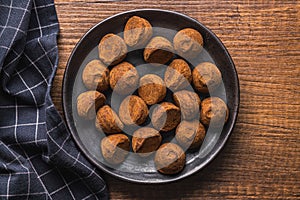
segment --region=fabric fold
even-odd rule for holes
[[[57,34],[60,30],[53,0],[36,0],[10,1],[0,0],[0,110],[0,199],[108,199],[108,192],[104,181],[101,177],[99,171],[84,157],[75,144],[62,119],[54,106],[50,95],[51,83],[54,77],[58,62]]]

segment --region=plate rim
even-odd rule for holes
[[[240,103],[240,86],[238,74],[233,60],[224,44],[214,32],[213,32],[199,21],[189,16],[179,12],[171,10],[159,9],[154,9],[145,8],[141,9],[135,9],[122,12],[118,13],[106,18],[94,25],[87,31],[83,34],[72,50],[71,54],[69,56],[65,69],[63,77],[62,86],[62,106],[67,129],[72,136],[73,140],[78,147],[82,154],[97,168],[112,176],[117,178],[123,180],[134,183],[151,184],[163,184],[173,182],[184,179],[200,171],[204,168],[208,166],[220,153],[225,146],[235,127],[237,120],[239,111]],[[119,174],[113,172],[107,169],[96,162],[93,157],[86,152],[87,150],[82,143],[75,134],[70,126],[71,120],[68,115],[67,106],[68,103],[65,96],[67,93],[66,89],[68,82],[68,71],[71,69],[70,64],[73,57],[75,53],[85,38],[100,25],[116,17],[128,14],[141,12],[145,12],[149,12],[153,11],[158,12],[162,12],[176,15],[187,19],[191,21],[207,31],[220,45],[232,67],[234,72],[234,77],[237,87],[234,88],[235,98],[234,96],[235,103],[233,107],[233,120],[229,127],[228,132],[223,139],[209,157],[202,164],[197,166],[188,172],[179,176],[174,177],[166,175],[169,179],[151,181],[147,180],[140,180],[134,179],[130,177],[126,177]]]

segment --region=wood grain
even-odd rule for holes
[[[236,127],[227,145],[217,158],[204,170],[190,177],[178,182],[164,185],[139,185],[121,181],[104,174],[110,191],[111,199],[273,199],[300,199],[300,2],[296,0],[258,0],[254,1],[230,0],[185,0],[165,0],[141,1],[135,0],[121,1],[69,0],[55,0],[60,25],[59,52],[60,59],[56,76],[53,83],[52,92],[53,101],[62,115],[61,98],[61,89],[63,75],[67,60],[75,44],[87,30],[100,21],[114,14],[124,11],[140,8],[156,8],[172,10],[184,13],[200,21],[214,32],[223,42],[229,51],[235,63],[239,75],[241,95],[240,110]]]

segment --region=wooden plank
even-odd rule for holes
[[[228,49],[235,63],[240,78],[241,100],[240,111],[236,127],[227,145],[218,157],[206,168],[200,172],[188,178],[178,182],[164,185],[141,185],[124,182],[116,179],[108,175],[104,175],[110,191],[111,199],[272,199],[300,199],[300,193],[300,34],[300,2],[296,0],[258,0],[254,1],[230,0],[189,0],[185,1],[177,0],[161,0],[145,1],[131,0],[127,1],[63,0],[55,0],[58,15],[60,23],[59,52],[59,65],[51,92],[54,103],[62,115],[61,98],[61,87],[64,70],[69,56],[73,48],[83,34],[96,23],[114,14],[124,11],[140,8],[156,8],[177,11],[188,15],[200,21],[214,32],[221,39]]]

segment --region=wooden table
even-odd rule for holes
[[[82,35],[96,23],[114,14],[124,11],[140,8],[157,8],[178,11],[197,19],[214,32],[223,42],[228,49],[235,63],[239,75],[241,95],[240,110],[236,127],[227,145],[211,165],[195,175],[175,183],[163,185],[149,185],[133,184],[121,181],[110,176],[104,175],[110,191],[111,199],[273,199],[300,199],[300,2],[296,0],[259,0],[255,1],[233,0],[161,0],[144,1],[136,0],[121,1],[69,0],[55,0],[60,26],[59,49],[59,64],[52,90],[53,101],[62,114],[61,93],[62,80],[67,60],[73,48]]]

